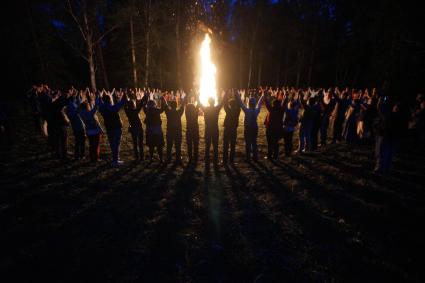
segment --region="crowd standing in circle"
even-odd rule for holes
[[[283,88],[230,89],[219,94],[217,101],[210,97],[207,105],[201,105],[198,93],[190,91],[188,95],[183,91],[169,92],[156,89],[132,89],[103,91],[78,90],[72,87],[65,92],[52,89],[45,85],[37,85],[31,89],[28,96],[36,129],[45,135],[52,150],[60,160],[68,160],[68,135],[70,127],[74,136],[74,160],[85,158],[86,139],[88,140],[90,161],[97,163],[100,159],[100,145],[106,135],[111,151],[112,166],[120,166],[123,162],[120,158],[120,146],[123,133],[123,124],[120,116],[122,107],[129,122],[128,132],[133,142],[134,158],[138,161],[145,161],[144,147],[148,147],[148,163],[152,162],[156,153],[160,162],[172,162],[174,149],[174,162],[178,165],[182,164],[183,157],[181,149],[183,141],[181,119],[184,113],[186,120],[186,142],[188,163],[197,164],[199,157],[199,142],[200,138],[198,118],[203,115],[205,126],[205,164],[209,167],[211,162],[210,153],[212,147],[213,154],[212,163],[217,167],[219,163],[219,114],[224,108],[222,164],[235,163],[237,134],[240,116],[243,111],[244,121],[245,158],[247,162],[257,162],[259,158],[257,142],[259,126],[265,125],[267,144],[267,154],[264,158],[277,161],[280,157],[280,143],[283,139],[284,155],[316,151],[320,147],[326,147],[328,143],[339,143],[344,142],[349,145],[375,142],[376,165],[375,172],[385,174],[389,172],[394,154],[400,139],[407,128],[407,122],[400,110],[400,103],[385,95],[379,95],[376,89],[357,90],[348,88],[310,89]],[[419,93],[409,121],[409,128],[420,141],[424,141],[425,126],[425,97]],[[265,121],[257,121],[263,104],[267,113]],[[162,126],[162,120],[165,115],[167,123],[165,141]],[[294,135],[298,135],[298,146],[294,152]],[[3,130],[6,119],[1,111],[0,116]],[[103,116],[103,125],[99,122],[98,113]],[[166,149],[165,160],[163,155],[164,145]]]

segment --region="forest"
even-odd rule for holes
[[[347,86],[355,88],[374,87],[380,88],[387,83],[392,91],[403,97],[423,90],[423,76],[425,68],[425,44],[420,21],[422,11],[415,5],[395,0],[358,1],[350,0],[209,0],[128,0],[124,1],[112,0],[23,0],[10,3],[11,7],[5,10],[7,23],[3,26],[5,42],[9,81],[25,89],[36,83],[47,83],[58,88],[74,87],[100,89],[142,87],[189,90],[196,87],[198,46],[205,32],[212,32],[213,55],[218,67],[218,85],[220,89],[237,88],[254,88],[260,86],[277,86],[314,87]]]

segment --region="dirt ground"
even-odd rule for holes
[[[374,164],[372,145],[350,147],[343,144],[331,145],[318,152],[285,158],[273,163],[263,159],[256,163],[243,163],[244,144],[241,126],[239,131],[237,165],[206,170],[202,160],[196,167],[153,164],[149,166],[133,163],[130,137],[125,129],[122,145],[122,159],[126,162],[121,168],[111,168],[108,158],[110,154],[105,139],[102,148],[104,161],[94,165],[86,161],[62,163],[52,158],[45,140],[34,132],[30,115],[22,108],[13,120],[17,128],[17,142],[0,152],[0,273],[5,282],[134,282],[281,282],[285,281],[322,282],[424,282],[425,224],[425,150],[413,141],[404,142],[395,161],[393,175],[384,177],[371,174]],[[259,142],[260,156],[264,157],[266,150],[264,127],[260,125]],[[260,117],[261,125],[265,115],[264,110]],[[122,113],[123,122],[127,124],[126,116]],[[201,138],[201,157],[204,148]],[[203,124],[200,116],[202,138]]]

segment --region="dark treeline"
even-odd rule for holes
[[[23,0],[14,2],[13,6],[5,10],[7,22],[3,27],[3,43],[9,50],[4,53],[8,70],[9,82],[26,89],[35,83],[47,82],[53,86],[61,88],[70,86],[100,88],[125,87],[155,87],[163,89],[192,88],[196,85],[196,63],[200,41],[205,31],[211,30],[213,34],[213,53],[218,69],[218,84],[220,88],[236,87],[240,88],[255,87],[262,85],[279,86],[283,85],[319,87],[333,85],[356,87],[381,87],[385,81],[389,82],[392,90],[402,96],[411,95],[423,89],[423,76],[425,69],[425,42],[422,32],[420,9],[408,1],[384,0],[369,1],[341,0],[284,0],[264,1],[222,0],[213,1],[201,0],[122,0]]]

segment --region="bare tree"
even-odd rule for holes
[[[113,30],[118,26],[113,26],[108,30],[99,35],[96,36],[95,31],[95,23],[96,1],[91,1],[89,4],[87,0],[76,1],[72,1],[68,0],[67,3],[68,12],[71,16],[77,27],[85,44],[85,52],[82,52],[72,46],[75,50],[77,50],[80,56],[87,61],[89,67],[90,81],[91,87],[94,92],[96,89],[96,78],[95,55],[95,47]]]

